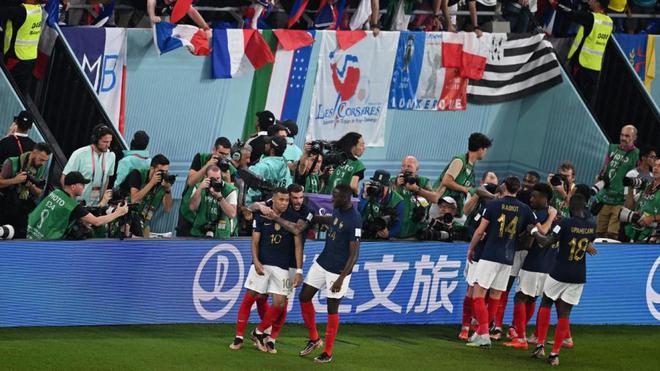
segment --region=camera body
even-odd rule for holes
[[[419,232],[417,236],[418,239],[424,241],[438,241],[449,242],[458,240],[463,241],[469,241],[470,236],[466,227],[453,225],[454,216],[448,212],[440,217],[432,220],[427,228]]]
[[[228,158],[224,157],[219,157],[221,158],[215,157],[219,159],[218,160],[217,165],[221,171],[222,173],[229,171],[230,166],[230,162]]]
[[[550,179],[550,181],[551,185],[556,187],[561,185],[563,184],[565,188],[568,186],[568,179],[565,175],[559,174],[553,174]]]
[[[159,172],[159,176],[160,174],[162,180],[170,184],[172,184],[175,182],[177,175],[175,174],[170,174],[166,171],[162,170]]]
[[[315,140],[310,143],[311,147],[310,152],[310,154],[315,155],[322,155],[324,151],[325,146],[325,142],[320,140]]]
[[[25,183],[29,182],[39,188],[43,188],[45,186],[46,182],[46,180],[44,179],[40,180],[33,176],[32,174],[28,173],[26,174],[27,178],[25,182]]]
[[[646,187],[647,183],[645,179],[639,176],[635,177],[625,177],[623,180],[623,185],[629,187],[631,187],[638,190]]]
[[[639,222],[643,215],[639,212],[634,211],[625,207],[623,207],[619,213],[618,217],[620,222],[625,223],[630,223],[639,225]],[[654,222],[647,226],[647,228],[657,228],[659,223]]]
[[[211,222],[204,224],[202,227],[202,231],[203,231],[206,238],[213,238],[215,235],[215,231],[216,227],[215,223],[209,223]]]
[[[382,193],[385,185],[378,181],[372,180],[371,180],[365,183],[365,191],[367,195],[368,198],[370,198],[374,199],[378,197],[383,194]]]
[[[216,192],[221,192],[224,186],[224,182],[222,179],[218,180],[214,179],[215,178],[210,178],[210,181],[209,188],[214,190]]]
[[[364,220],[363,223],[364,239],[374,239],[378,238],[377,234],[378,232],[387,228],[388,230],[397,220],[397,214],[395,209],[391,208],[382,208],[379,216],[375,217],[371,220]]]
[[[413,173],[409,171],[405,171],[402,175],[403,178],[405,182],[406,183],[411,185],[419,183],[417,178]]]

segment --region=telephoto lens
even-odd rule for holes
[[[8,240],[13,239],[15,234],[14,228],[12,225],[6,224],[8,225],[4,225],[0,226],[0,240]]]

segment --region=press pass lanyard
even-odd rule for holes
[[[24,152],[23,147],[21,142],[18,137],[19,136],[13,135],[13,137],[15,140],[19,149],[21,156]]]
[[[93,182],[95,178],[95,152],[93,146],[94,145],[90,145],[91,152],[92,168],[92,176],[91,181]],[[102,157],[102,167],[101,169],[102,173],[100,186],[99,188],[103,187],[106,168],[105,159],[105,153],[104,151],[101,157]]]

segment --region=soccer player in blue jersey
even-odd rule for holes
[[[546,247],[559,241],[559,249],[557,253],[555,262],[545,281],[543,291],[543,297],[537,318],[537,326],[536,330],[538,338],[537,345],[532,354],[533,358],[541,358],[545,356],[544,345],[550,323],[551,307],[556,304],[558,321],[555,332],[553,348],[546,361],[554,366],[559,365],[559,353],[563,342],[569,331],[569,318],[572,307],[578,304],[586,281],[586,252],[594,256],[597,252],[592,243],[596,236],[596,223],[593,217],[586,209],[587,200],[581,193],[575,193],[569,200],[570,217],[561,220],[549,236],[542,236],[538,233],[534,233],[534,237],[539,241],[540,245]]]
[[[276,221],[257,214],[253,223],[252,246],[252,263],[245,285],[247,289],[247,295],[256,296],[260,294],[270,294],[272,298],[272,303],[261,322],[251,335],[255,340],[255,344],[261,351],[268,352],[266,344],[268,335],[263,332],[273,325],[286,310],[286,299],[293,287],[299,286],[302,281],[302,240],[300,236],[289,231]],[[272,209],[276,216],[288,222],[297,222],[298,214],[288,209],[289,203],[289,195],[286,189],[278,188],[273,191],[272,202]],[[294,252],[297,272],[293,281],[289,277],[290,255]]]
[[[543,248],[535,241],[525,258],[519,273],[518,285],[514,299],[513,329],[513,337],[512,341],[502,344],[508,347],[527,349],[526,326],[534,313],[537,296],[542,296],[544,283],[548,274],[554,263],[557,249]],[[539,222],[543,228],[543,232],[549,231],[557,214],[557,210],[549,206],[553,193],[551,187],[545,183],[538,183],[532,189],[530,200],[530,205]]]
[[[491,341],[489,334],[489,323],[494,319],[502,292],[506,289],[519,235],[526,230],[527,225],[535,225],[539,228],[536,217],[529,207],[514,197],[520,188],[520,180],[516,177],[509,177],[504,181],[503,195],[501,199],[492,201],[487,205],[479,226],[473,235],[468,251],[468,261],[473,262],[476,247],[481,239],[485,237],[483,250],[474,272],[475,282],[473,292],[473,309],[480,326],[467,344],[472,347],[490,347]],[[489,291],[489,308],[486,310],[485,297]]]
[[[315,216],[315,222],[329,226],[324,249],[309,270],[299,297],[301,304],[302,315],[305,325],[309,331],[309,340],[304,349],[300,352],[300,356],[305,356],[309,354],[315,349],[321,347],[323,343],[318,334],[316,327],[314,306],[311,300],[320,289],[326,288],[328,319],[325,341],[325,347],[323,353],[314,359],[317,363],[327,363],[332,361],[332,351],[339,324],[339,316],[338,312],[340,301],[348,289],[352,271],[358,257],[360,243],[362,222],[360,214],[351,203],[352,189],[347,185],[337,185],[332,192],[333,212],[331,216]]]

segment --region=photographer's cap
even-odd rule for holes
[[[266,111],[261,111],[256,113],[260,126],[262,130],[266,130],[271,126],[275,124],[276,120],[274,115],[272,112],[265,110]]]
[[[299,129],[296,123],[292,120],[286,120],[279,123],[286,129],[288,136],[289,137],[294,137],[298,134],[299,130]]]
[[[286,138],[279,136],[275,136],[271,138],[271,147],[274,149],[276,156],[282,156],[282,155],[285,151],[287,147],[287,142]]]
[[[17,125],[23,126],[30,125],[35,125],[36,121],[32,115],[28,111],[22,110],[18,115],[14,117],[14,123],[15,121]]]
[[[64,179],[64,185],[85,184],[87,184],[91,182],[91,180],[85,179],[83,175],[80,172],[74,171],[67,174]]]
[[[443,203],[443,202],[449,204],[454,205],[452,206],[457,207],[457,203],[454,198],[453,198],[449,196],[444,196],[439,200],[438,204]]]
[[[384,170],[379,170],[375,171],[374,175],[370,178],[372,181],[376,181],[381,183],[382,184],[386,184],[390,182],[390,177],[391,177],[390,173]]]

